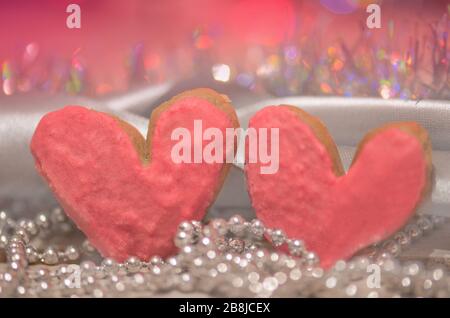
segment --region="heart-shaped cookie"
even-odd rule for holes
[[[145,260],[154,255],[167,256],[175,251],[173,239],[178,224],[184,220],[200,220],[214,200],[226,176],[229,166],[225,159],[228,151],[235,151],[232,147],[223,152],[224,160],[209,163],[205,161],[188,163],[174,160],[172,151],[181,139],[173,138],[172,133],[179,128],[193,136],[189,156],[200,148],[200,154],[209,142],[201,137],[208,128],[219,129],[224,137],[227,128],[237,128],[238,122],[234,110],[226,97],[208,89],[196,89],[176,96],[153,111],[149,124],[147,140],[132,126],[111,115],[77,106],[70,106],[48,114],[42,118],[32,139],[31,148],[39,172],[47,181],[65,211],[103,256],[122,261],[133,255]],[[196,129],[194,121],[202,123]]]
[[[388,124],[369,133],[360,144],[351,167],[345,175],[337,149],[325,126],[316,118],[296,107],[283,105],[267,107],[255,114],[249,123],[249,128],[255,128],[258,134],[260,128],[279,128],[279,170],[273,174],[261,174],[261,162],[251,163],[247,162],[245,168],[249,192],[253,206],[257,215],[267,226],[284,230],[288,236],[304,240],[307,249],[317,252],[322,266],[329,267],[340,259],[346,259],[360,249],[371,244],[388,237],[405,224],[428,189],[431,169],[431,147],[427,132],[415,122],[409,122]]]

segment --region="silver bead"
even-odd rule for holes
[[[274,246],[276,247],[280,246],[284,244],[286,239],[285,233],[280,229],[275,229],[270,233],[271,240]]]
[[[180,231],[188,233],[192,233],[194,231],[194,227],[193,226],[190,222],[186,221],[184,221],[180,223],[178,227],[178,231]]]
[[[14,234],[15,235],[20,237],[25,244],[29,243],[29,237],[26,231],[22,228],[21,228],[17,230],[16,230]]]
[[[101,265],[103,270],[108,273],[113,273],[118,270],[118,265],[115,260],[114,260],[110,258],[106,258],[102,261]]]
[[[304,259],[307,265],[314,265],[318,263],[319,261],[319,257],[313,252],[308,252],[304,255]]]
[[[54,265],[58,263],[59,261],[59,259],[57,251],[52,247],[48,247],[44,252],[42,256],[42,262],[48,265]]]
[[[206,262],[205,261],[202,257],[197,257],[193,260],[193,264],[195,267],[199,267],[204,266],[202,265]]]
[[[347,267],[347,262],[344,260],[338,260],[335,264],[333,268],[334,271],[339,272],[343,272]]]
[[[393,258],[391,254],[389,252],[385,251],[383,253],[383,251],[378,255],[376,256],[375,260],[377,264],[382,266],[386,261],[391,261]]]
[[[93,296],[96,298],[102,298],[104,294],[104,290],[103,292],[100,288],[95,288],[93,291]]]
[[[24,286],[20,285],[16,288],[17,293],[21,296],[25,295],[27,293],[27,289]]]
[[[222,262],[218,264],[217,265],[217,269],[219,273],[226,273],[228,271],[229,267],[226,263]]]
[[[13,244],[8,245],[7,252],[9,254],[21,253],[25,250],[23,250],[24,246],[22,245],[11,243]]]
[[[44,268],[38,268],[35,273],[37,277],[41,278],[45,277],[49,275],[49,273],[48,269]]]
[[[64,254],[67,258],[68,260],[73,261],[77,260],[80,256],[80,255],[77,249],[73,246],[70,245],[66,247]]]
[[[189,292],[193,290],[193,279],[191,275],[187,273],[184,273],[180,275],[180,282],[178,286],[179,290],[183,292]]]
[[[40,282],[38,286],[38,287],[41,291],[45,291],[49,288],[49,284],[47,282],[43,281],[44,282]]]
[[[444,267],[439,266],[432,269],[430,275],[434,281],[438,281],[446,277],[446,271],[445,267]]]
[[[424,267],[422,263],[418,262],[411,261],[404,264],[403,269],[404,274],[411,276],[417,276],[423,271]]]
[[[145,283],[145,278],[143,274],[139,273],[135,274],[134,274],[132,278],[133,278],[133,282],[138,286],[139,285],[141,285]]]
[[[22,236],[14,234],[14,235],[9,238],[9,246],[14,246],[12,245],[20,246],[18,245],[22,246],[26,244],[25,243]]]
[[[27,246],[25,250],[25,252],[27,256],[28,261],[31,263],[37,263],[39,260],[39,255],[35,249],[31,246]]]
[[[97,267],[94,262],[90,261],[83,261],[80,265],[81,270],[88,273],[93,272],[95,271]]]
[[[433,227],[433,223],[428,217],[424,216],[422,216],[417,220],[417,224],[422,231],[426,232],[432,229]]]
[[[19,273],[24,272],[22,271],[26,268],[25,267],[23,263],[22,260],[18,261],[9,260],[9,269],[14,272]]]
[[[36,217],[35,222],[36,223],[38,227],[45,230],[50,228],[50,221],[46,214],[42,213]]]
[[[212,242],[210,238],[208,237],[203,237],[200,241],[198,246],[200,250],[207,250],[211,248],[212,244]]]
[[[86,275],[84,281],[86,285],[90,285],[89,288],[94,285],[96,281],[95,276],[90,275]]]
[[[8,239],[6,235],[0,235],[0,249],[4,249],[7,245],[8,243]]]
[[[245,228],[245,219],[240,215],[235,215],[231,217],[228,222],[230,232],[234,234],[241,234]]]
[[[123,263],[119,263],[118,265],[118,269],[116,273],[119,276],[126,276],[128,273],[128,271],[126,267],[126,263],[125,262]]]
[[[259,239],[263,237],[265,231],[265,227],[262,221],[258,220],[259,219],[255,219],[251,221],[250,227],[250,231],[255,237]]]
[[[354,264],[356,269],[359,270],[366,271],[367,268],[370,263],[370,259],[368,257],[364,256],[357,256],[353,258],[352,261]]]
[[[33,221],[26,219],[22,219],[17,222],[17,227],[22,229],[26,231],[30,236],[33,236],[37,234],[38,230],[37,226],[36,225]]]
[[[26,219],[19,219],[16,224],[17,227],[20,228],[24,228],[27,221]]]
[[[411,242],[409,236],[403,232],[398,232],[393,236],[394,240],[402,246],[408,246],[410,243]]]
[[[210,237],[215,238],[227,234],[228,230],[228,223],[223,219],[214,219],[209,223],[208,227],[207,227],[205,227],[204,232],[206,232],[206,229],[208,228],[210,229],[209,233],[205,233],[205,234],[209,234]]]
[[[277,263],[280,259],[280,255],[276,252],[272,252],[270,255],[270,259],[273,263]]]
[[[202,223],[199,221],[194,221],[196,220],[189,222],[192,224],[194,232],[196,233],[194,234],[200,234],[202,231],[202,227],[203,229]]]
[[[248,252],[252,252],[258,249],[258,245],[253,243],[254,242],[248,241],[245,244],[245,251]]]
[[[59,229],[60,227],[60,230],[64,233],[70,233],[73,229],[73,228],[72,224],[68,222],[63,222],[65,223],[61,223]]]
[[[392,255],[394,256],[398,256],[399,255],[401,251],[400,244],[398,243],[394,240],[388,240],[383,244],[383,248]]]
[[[416,239],[420,237],[422,233],[422,230],[415,224],[410,224],[405,228],[405,232],[409,235],[412,240]]]
[[[266,261],[268,258],[269,252],[265,249],[258,249],[254,251],[255,258],[260,261]]]
[[[223,252],[227,251],[229,247],[229,240],[231,239],[224,237],[218,237],[215,241],[215,245],[218,251]]]
[[[263,282],[263,288],[271,292],[272,292],[278,288],[278,282],[276,278],[274,277],[266,277]]]
[[[51,214],[50,218],[52,222],[56,224],[58,223],[62,223],[66,221],[66,217],[63,211],[60,207],[56,207],[51,212]]]
[[[82,244],[82,248],[85,252],[90,253],[94,253],[95,251],[95,249],[89,241],[87,238]]]
[[[215,231],[210,224],[207,225],[203,226],[202,231],[202,233],[200,233],[204,236],[202,237],[213,237],[215,235]]]
[[[357,292],[358,292],[358,288],[357,285],[353,284],[348,285],[345,289],[345,292],[348,297],[352,297],[356,296]]]
[[[136,257],[130,257],[126,260],[125,264],[126,270],[130,273],[135,273],[139,271],[141,267],[141,261]]]
[[[179,248],[181,248],[191,243],[190,240],[190,235],[186,232],[182,231],[178,231],[176,234],[174,241],[175,246],[176,246]]]
[[[288,247],[291,254],[295,256],[301,256],[305,248],[302,240],[294,239],[288,241]]]
[[[6,224],[7,220],[8,220],[8,216],[6,212],[7,211],[1,210],[0,211],[0,225]]]
[[[35,222],[31,220],[27,220],[24,225],[23,227],[28,234],[33,237],[37,235],[39,233],[39,229]]]
[[[156,255],[157,256],[153,256],[150,260],[150,264],[153,265],[159,265],[163,264],[163,261],[161,257]]]
[[[151,267],[151,271],[153,275],[155,275],[159,276],[161,274],[162,270],[161,271],[161,266],[157,265],[155,265]]]
[[[236,253],[242,253],[244,250],[244,246],[245,248],[244,242],[240,239],[231,239],[228,244],[232,251]]]
[[[382,267],[383,271],[388,272],[390,272],[397,275],[400,270],[401,270],[401,266],[398,260],[394,259],[390,259],[392,260],[387,260],[383,262]]]
[[[179,266],[179,260],[175,257],[171,257],[166,260],[167,264],[168,264],[173,267],[175,268]]]
[[[22,262],[23,260],[23,258],[21,254],[19,253],[14,253],[9,256],[10,261],[17,262]]]
[[[185,245],[181,250],[181,254],[182,258],[184,261],[188,261],[192,260],[195,256],[195,252],[193,246],[189,245]]]
[[[16,273],[7,271],[8,272],[4,272],[2,276],[2,281],[8,283],[9,283],[13,282],[16,277]]]

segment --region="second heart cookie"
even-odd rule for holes
[[[349,172],[345,174],[335,145],[325,126],[317,119],[296,107],[283,105],[267,107],[255,114],[249,123],[249,128],[279,128],[279,170],[273,174],[261,174],[261,162],[247,163],[245,169],[250,197],[257,215],[268,227],[281,229],[290,237],[302,239],[309,250],[315,251],[318,255],[322,266],[328,267],[338,260],[348,258],[361,248],[388,237],[406,223],[428,189],[431,169],[431,147],[426,131],[416,123],[410,122],[389,124],[373,131],[367,135],[360,144]]]

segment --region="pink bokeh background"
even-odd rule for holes
[[[169,54],[183,56],[192,50],[213,50],[215,59],[227,63],[240,59],[245,49],[253,44],[271,48],[286,43],[294,43],[301,40],[302,34],[310,36],[311,45],[330,45],[336,41],[344,41],[351,47],[358,45],[359,35],[367,17],[366,6],[370,3],[380,3],[382,10],[382,28],[373,30],[369,41],[378,41],[386,36],[391,24],[396,27],[392,42],[400,47],[407,44],[413,36],[419,38],[429,31],[428,25],[438,20],[448,11],[448,1],[442,0],[381,1],[333,0],[312,1],[288,0],[188,0],[147,1],[143,0],[111,1],[105,0],[69,0],[49,1],[16,0],[0,2],[0,63],[20,57],[28,44],[33,43],[39,51],[39,59],[70,58],[76,53],[90,72],[90,80],[101,88],[112,89],[126,89],[129,82],[127,59],[133,46],[139,43],[144,49],[144,67],[158,67],[161,61]],[[67,29],[66,24],[66,6],[72,2],[81,6],[81,29]],[[191,62],[188,57],[184,62],[187,70]],[[161,80],[165,80],[165,75],[161,75]]]

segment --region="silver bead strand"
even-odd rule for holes
[[[227,220],[215,219],[205,225],[193,220],[180,223],[175,240],[180,252],[166,260],[156,256],[146,261],[131,256],[123,263],[118,263],[111,259],[103,259],[99,265],[85,260],[80,265],[70,264],[92,255],[95,251],[87,241],[79,248],[71,245],[58,249],[48,246],[41,253],[32,246],[35,239],[64,233],[71,225],[60,209],[54,209],[50,214],[40,213],[34,221],[23,219],[16,222],[8,217],[6,212],[0,212],[0,247],[5,250],[9,267],[7,271],[0,273],[0,296],[100,297],[121,296],[131,293],[143,293],[147,295],[175,290],[183,292],[201,291],[219,296],[252,297],[286,296],[317,297],[332,295],[351,297],[392,297],[399,296],[440,297],[449,295],[450,277],[445,268],[431,268],[412,262],[401,265],[394,257],[402,250],[443,222],[442,218],[420,216],[388,240],[372,248],[375,252],[367,256],[357,256],[346,262],[341,260],[331,269],[326,271],[318,266],[319,260],[317,255],[307,249],[302,240],[288,237],[282,230],[267,227],[259,220],[247,221],[236,215]],[[369,290],[365,284],[369,274],[365,269],[373,262],[381,267],[383,277],[381,289]],[[48,265],[48,269],[27,266],[41,262]],[[289,254],[273,250],[284,245],[288,248]]]

